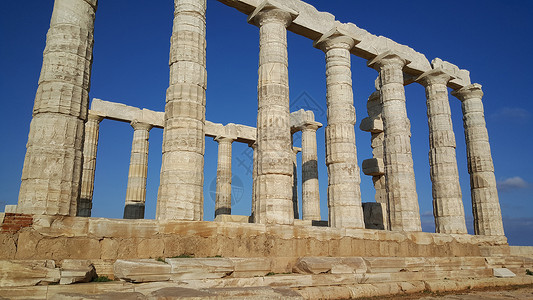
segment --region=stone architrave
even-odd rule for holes
[[[95,174],[97,152],[99,133],[99,124],[103,119],[104,117],[89,113],[87,121],[85,125],[85,138],[83,150],[83,170],[82,175],[80,197],[77,208],[77,216],[84,217],[89,217],[91,216]]]
[[[64,215],[76,216],[77,204],[80,194],[82,171],[83,142],[85,122],[87,118],[92,59],[94,24],[97,0],[55,0],[43,58],[43,62],[33,110],[33,118],[31,122],[19,196],[18,212],[31,214]]]
[[[501,211],[499,202],[491,152],[484,114],[482,99],[483,95],[482,86],[478,84],[472,84],[452,92],[453,95],[462,101],[463,121],[466,141],[468,165],[468,171],[470,175],[472,205],[474,220],[474,232],[478,235],[484,235],[499,236],[504,234]]]
[[[152,129],[153,125],[148,124],[136,121],[130,122],[134,130],[131,154],[125,205],[124,214],[124,219],[144,219],[146,192],[146,188],[148,165],[149,137],[149,131]]]
[[[319,180],[318,182],[318,166],[316,132],[321,125],[320,123],[316,122],[316,124],[308,124],[302,128],[302,220],[321,220],[320,209]]]
[[[156,218],[160,220],[203,220],[203,181],[205,123],[206,87],[207,82],[206,59],[206,0],[175,0],[175,9],[170,54],[170,85],[167,92],[162,150],[163,154],[157,206]]]
[[[460,185],[455,149],[456,145],[451,116],[451,112],[448,95],[447,84],[453,77],[449,75],[441,69],[434,69],[421,75],[417,80],[424,86],[426,91],[428,124],[429,126],[429,143],[430,148],[429,152],[430,170],[432,185],[433,203],[436,233],[467,233],[462,196]]]
[[[379,72],[380,88],[382,99],[382,114],[384,133],[384,153],[385,175],[389,214],[389,230],[400,231],[421,231],[421,224],[412,157],[410,138],[410,123],[407,115],[403,73],[402,69],[408,61],[392,51],[388,51],[369,61],[368,65]]]
[[[302,151],[302,149],[298,147],[293,147],[293,154],[292,158],[293,162],[293,172],[292,174],[293,178],[293,182],[292,189],[293,193],[292,197],[293,203],[293,209],[294,219],[298,219],[300,218],[299,214],[298,195],[298,186],[297,165],[297,154]]]
[[[257,144],[258,157],[257,162],[256,209],[255,214],[256,222],[264,224],[293,224],[294,217],[292,206],[292,156],[289,103],[287,36],[287,26],[296,18],[297,13],[277,2],[268,0],[263,2],[249,17],[248,21],[260,28],[260,47],[258,93]]]
[[[235,138],[229,137],[223,137],[221,136],[214,139],[218,142],[218,155],[217,170],[216,189],[215,212],[215,217],[219,215],[231,215],[231,194],[232,172],[231,168],[232,162],[232,144]]]
[[[357,120],[353,103],[353,96],[351,66],[351,56],[350,51],[356,43],[354,39],[344,34],[338,29],[334,29],[315,42],[315,46],[325,52],[326,57],[327,107],[326,148],[326,163],[328,170],[328,191],[329,227],[364,228],[364,218],[361,203],[360,180],[360,173],[357,160],[354,126]]]

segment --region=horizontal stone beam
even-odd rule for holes
[[[298,13],[297,17],[288,28],[288,30],[315,41],[328,32],[333,28],[340,28],[348,35],[358,42],[351,51],[352,54],[365,59],[370,60],[388,51],[392,51],[396,52],[409,61],[404,70],[407,74],[405,84],[409,84],[413,82],[412,77],[420,75],[432,69],[432,66],[424,54],[420,53],[409,47],[398,43],[386,37],[374,35],[352,23],[342,23],[335,20],[335,16],[326,12],[320,12],[313,6],[301,0],[283,0],[284,5]],[[264,0],[217,0],[220,2],[234,8],[247,15],[251,14]],[[468,85],[467,82],[470,82],[468,71],[464,70],[459,70],[462,72],[461,76],[454,75],[457,79],[450,81],[449,87],[455,89]]]
[[[131,123],[133,121],[149,124],[156,128],[164,128],[164,112],[159,112],[146,109],[142,109],[120,103],[112,102],[94,98],[91,105],[90,113],[104,118],[118,121]],[[205,136],[213,138],[220,137],[232,137],[237,142],[249,144],[253,144],[256,140],[256,127],[230,123],[226,125],[206,121],[205,126]],[[314,115],[312,111],[306,111],[302,110],[291,113],[291,132],[301,131],[306,125],[316,125],[322,128],[322,124],[314,121]]]

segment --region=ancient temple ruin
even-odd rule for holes
[[[377,282],[395,282],[392,278],[413,267],[412,257],[425,266],[444,266],[451,261],[458,268],[478,273],[456,272],[457,277],[490,277],[494,268],[512,265],[516,273],[532,262],[512,251],[505,238],[488,135],[484,119],[481,84],[471,83],[469,72],[438,58],[429,61],[424,55],[384,37],[374,35],[352,23],[343,23],[300,0],[218,0],[248,15],[248,23],[260,29],[257,127],[209,122],[205,117],[209,101],[206,97],[206,0],[176,0],[170,51],[170,84],[167,90],[165,112],[157,112],[98,99],[89,100],[94,23],[98,0],[56,0],[50,24],[28,140],[18,204],[5,214],[4,223],[22,218],[29,221],[18,227],[5,227],[4,234],[12,234],[4,245],[3,259],[40,259],[44,260],[85,259],[95,265],[97,273],[128,280],[138,275],[121,273],[125,259],[151,259],[191,253],[196,257],[253,258],[268,259],[269,268],[248,270],[250,274],[257,275],[264,271],[279,273],[288,271],[317,274],[309,257],[323,257],[322,264],[334,266],[324,272],[330,274],[351,268],[349,274],[375,273],[391,264],[387,279],[370,277]],[[131,123],[133,134],[124,218],[133,220],[90,219],[100,121],[110,119]],[[287,30],[310,39],[325,54],[327,87],[327,122],[323,128],[326,138],[326,162],[317,161],[317,131],[324,125],[316,121],[312,111],[289,111]],[[422,232],[410,142],[411,130],[407,115],[404,85],[422,84],[426,91],[432,189],[436,234]],[[357,161],[351,66],[352,55],[366,59],[369,67],[376,70],[376,91],[367,99],[368,117],[359,123],[360,129],[371,133],[373,157],[361,162]],[[245,143],[253,149],[253,189],[250,216],[231,216],[231,160],[233,143]],[[471,188],[475,235],[467,235],[463,202],[459,180],[448,88],[462,104]],[[143,220],[146,185],[149,131],[154,127],[163,128],[163,148],[156,220]],[[203,222],[204,146],[206,136],[218,142],[215,222]],[[360,164],[365,175],[373,176],[377,205],[363,210],[360,188]],[[327,199],[320,199],[317,168],[328,168]],[[378,210],[382,216],[381,230],[372,230],[364,216]],[[302,179],[298,181],[294,166],[297,151],[302,151]],[[312,284],[299,283],[300,295],[310,299]],[[298,212],[298,199],[293,190],[300,181],[302,185],[302,212]],[[320,219],[320,201],[328,201],[328,222]],[[302,131],[302,148],[294,147],[291,136]],[[64,246],[54,251],[46,250],[50,238]],[[437,267],[430,277],[437,280],[451,273],[439,273]],[[344,279],[337,287],[363,283]],[[354,262],[338,264],[347,257],[362,259]],[[416,281],[422,282],[427,274],[420,271]],[[402,275],[399,281],[406,282],[413,278]]]

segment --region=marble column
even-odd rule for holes
[[[350,50],[354,47],[356,41],[337,30],[323,36],[314,45],[324,51],[326,55],[327,108],[327,126],[325,130],[326,138],[326,163],[328,170],[328,192],[329,226],[334,227],[364,228],[364,219],[361,203],[360,180],[360,173],[357,159],[354,126],[356,122],[356,116],[353,101],[353,97]]]
[[[463,118],[466,142],[468,165],[468,171],[470,175],[472,206],[474,219],[474,230],[476,235],[486,235],[499,236],[504,234],[501,211],[498,196],[492,158],[487,130],[484,115],[483,103],[482,102],[483,93],[481,85],[477,84],[471,84],[451,93],[462,101]]]
[[[421,225],[411,149],[410,136],[410,123],[407,116],[403,74],[402,69],[408,62],[397,54],[389,51],[375,58],[367,64],[378,71],[380,75],[380,89],[383,103],[382,114],[384,133],[384,157],[386,188],[388,201],[390,230],[399,231],[421,231]]]
[[[252,203],[251,214],[251,218],[250,222],[257,223],[256,219],[257,203],[257,179],[256,181],[257,175],[257,144],[255,141],[254,143],[249,146],[253,149],[253,159],[252,180]]]
[[[316,132],[320,126],[316,124],[308,124],[302,128],[302,220],[321,220],[320,209],[320,204],[319,185],[318,178],[317,149]]]
[[[157,206],[156,218],[160,220],[193,220],[197,221],[203,219],[203,180],[205,125],[206,88],[207,81],[206,60],[206,0],[175,0],[175,9],[170,54],[170,85],[167,90],[162,152],[162,163]]]
[[[292,172],[293,180],[292,190],[293,192],[292,198],[293,204],[293,209],[294,219],[299,219],[300,217],[299,213],[298,196],[298,191],[297,160],[297,154],[302,151],[302,149],[298,147],[293,147],[293,158],[292,156],[293,162],[292,160],[293,166],[293,174]]]
[[[124,219],[144,219],[146,192],[146,186],[148,166],[149,136],[149,131],[152,129],[153,125],[135,121],[130,123],[134,130],[131,154],[125,205],[124,214]]]
[[[288,8],[276,6],[265,0],[249,17],[249,22],[257,25],[260,29],[260,48],[258,94],[257,145],[258,156],[257,163],[257,202],[256,221],[263,224],[293,224],[292,191],[292,155],[289,106],[288,62],[287,43],[287,33],[286,28],[298,14]]]
[[[373,158],[378,165],[378,169],[376,173],[371,174],[376,193],[375,194],[375,198],[376,202],[386,206],[387,204],[387,199],[385,179],[384,168],[380,169],[383,163],[383,145],[384,137],[382,116],[382,107],[381,94],[379,90],[377,90],[370,95],[367,102],[367,111],[369,115],[369,120],[372,120],[370,128],[362,128],[362,130],[371,132],[371,143]],[[360,126],[363,127],[364,120]]]
[[[216,137],[214,140],[218,142],[218,157],[217,170],[216,189],[215,212],[215,217],[219,215],[231,215],[231,194],[232,172],[231,168],[232,158],[232,144],[235,139],[230,137]]]
[[[18,212],[33,214],[58,215],[68,215],[75,216],[77,212],[77,205],[80,194],[80,184],[82,173],[82,157],[85,121],[87,119],[92,59],[94,24],[97,0],[55,0],[43,58],[43,62],[34,104],[33,115],[30,127],[19,195]]]
[[[425,88],[426,92],[430,150],[429,151],[430,172],[432,184],[433,205],[436,231],[438,233],[467,233],[462,196],[459,179],[455,148],[456,148],[455,136],[451,118],[451,111],[449,103],[447,84],[453,78],[441,69],[434,69],[423,74],[417,79]]]
[[[77,208],[77,216],[84,217],[90,217],[91,215],[94,184],[97,152],[99,133],[99,124],[104,118],[95,114],[89,113],[87,121],[85,125],[85,136],[83,150],[83,170],[82,175],[80,196]]]

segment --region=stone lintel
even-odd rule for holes
[[[468,70],[462,69],[455,65],[449,62],[443,60],[439,58],[435,58],[431,63],[431,64],[434,69],[441,68],[450,74],[454,76],[454,78],[448,82],[448,86],[453,89],[459,89],[463,87],[471,84],[470,76],[470,72]]]
[[[284,15],[279,17],[286,18],[287,26],[294,21],[299,14],[298,12],[292,9],[285,5],[285,3],[277,0],[265,0],[248,16],[248,23],[258,26],[262,15],[265,13],[277,10]]]
[[[454,96],[460,100],[463,101],[467,99],[474,98],[482,98],[484,94],[482,90],[482,85],[475,83],[474,83],[453,91],[450,93]]]
[[[391,50],[384,52],[377,56],[371,60],[368,61],[367,66],[375,69],[379,69],[379,66],[386,60],[391,60],[395,59],[400,60],[403,64],[404,66],[410,63],[410,60],[405,57],[405,55],[394,50]]]
[[[415,81],[425,86],[435,83],[439,83],[446,84],[451,80],[455,78],[455,76],[446,70],[441,68],[437,68],[426,72],[419,76]]]
[[[385,175],[385,168],[383,160],[379,158],[374,158],[370,159],[367,159],[363,161],[362,166],[363,172],[365,175],[374,176],[378,176]]]
[[[105,118],[125,122],[129,122],[136,120],[143,123],[150,124],[158,128],[163,128],[164,124],[164,112],[158,112],[146,109],[142,109],[130,106],[124,104],[106,101],[95,98],[92,100],[90,114],[94,114]]]

